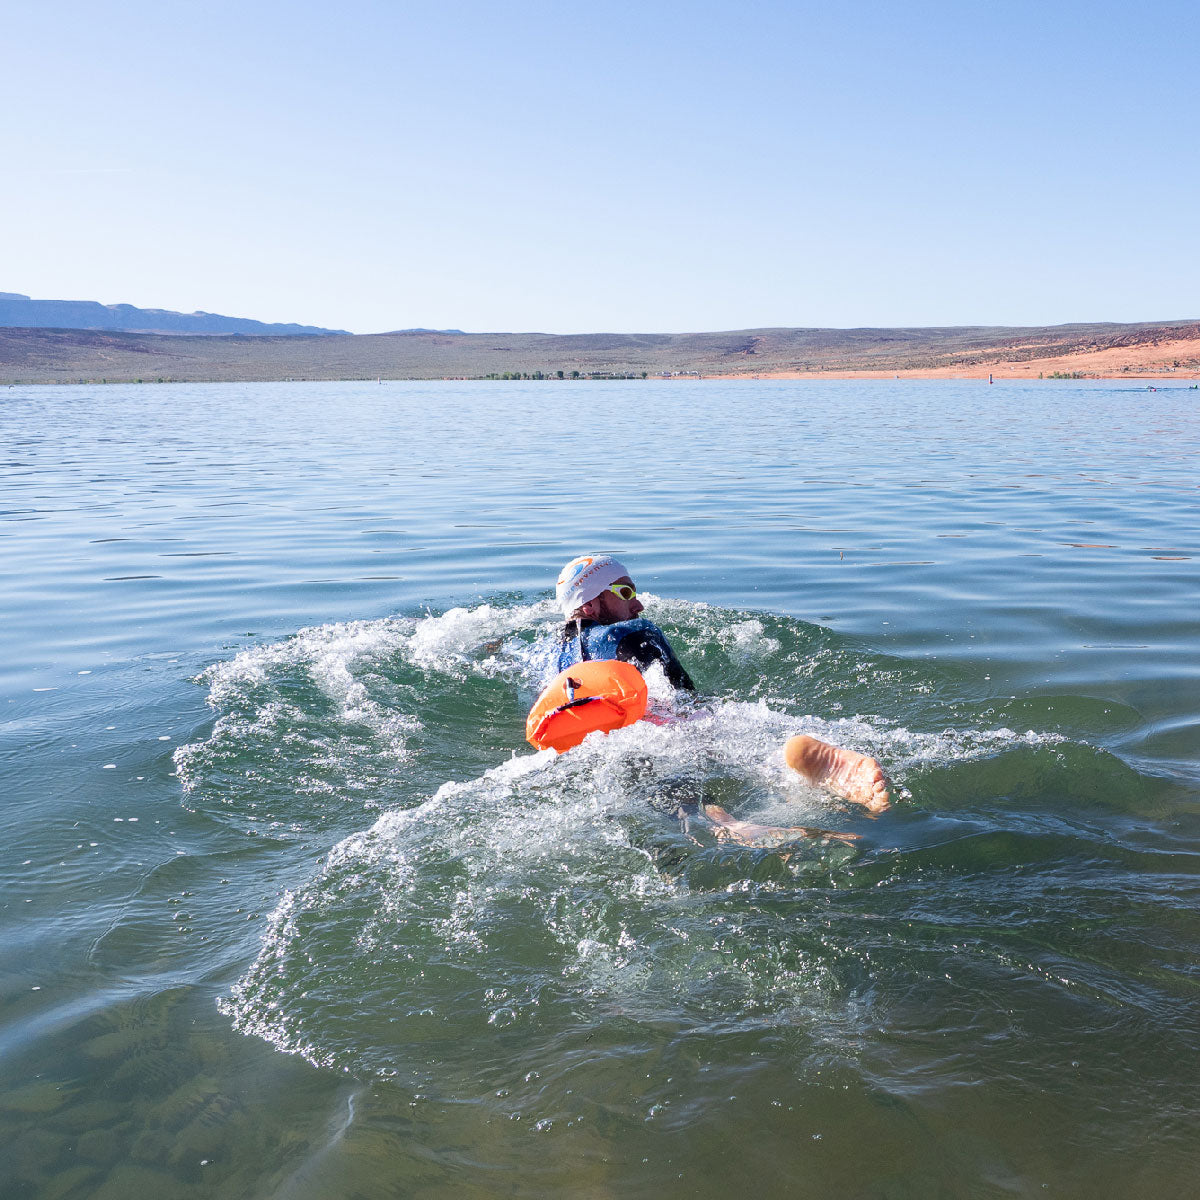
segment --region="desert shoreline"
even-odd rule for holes
[[[723,379],[969,380],[1098,379],[1156,382],[1200,380],[1200,321],[1127,326],[1071,326],[1024,329],[956,327],[926,330],[815,330],[786,328],[694,334],[630,335],[465,334],[430,331],[315,337],[256,337],[0,328],[0,385],[168,382],[274,382],[380,380],[496,380]]]
[[[1021,360],[1010,359],[986,363],[886,369],[867,369],[742,372],[735,376],[723,375],[722,378],[798,379],[810,378],[839,379],[974,379],[1017,380],[1078,378],[1104,380],[1200,380],[1200,338],[1189,338],[1150,346],[1116,347]]]

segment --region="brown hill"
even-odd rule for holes
[[[747,374],[804,377],[832,374],[1036,374],[1038,370],[1105,375],[1131,370],[1145,373],[1200,370],[1200,321],[1129,324],[1074,324],[1049,327],[970,327],[863,329],[782,328],[691,334],[515,334],[414,330],[374,335],[307,336],[186,336],[89,330],[0,328],[0,383],[169,381],[481,378],[508,375],[586,376],[688,374],[735,377]]]

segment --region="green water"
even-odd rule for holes
[[[780,1197],[1191,1196],[1197,1171],[1200,721],[1195,393],[1118,385],[706,384],[254,385],[9,389],[0,398],[3,437],[0,912],[0,1179],[5,1197],[724,1195],[746,1185]],[[560,757],[530,753],[522,733],[554,618],[547,596],[561,562],[589,548],[621,553],[702,693],[694,704],[650,679],[669,724],[635,726]],[[898,804],[877,820],[803,784],[784,767],[779,746],[801,731],[878,755],[894,778]],[[668,813],[698,799],[759,821],[859,835],[762,850],[731,846]]]

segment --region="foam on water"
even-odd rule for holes
[[[480,660],[478,653],[481,647],[489,646],[513,633],[526,630],[535,622],[557,612],[552,602],[547,601],[536,604],[506,608],[485,604],[472,609],[454,608],[439,616],[430,616],[416,621],[403,651],[409,661],[425,670],[462,677],[471,672],[488,672],[511,669],[511,665],[491,657]]]
[[[453,1069],[464,1046],[488,1027],[521,1028],[535,1045],[554,1040],[569,1024],[620,1012],[626,1019],[653,1020],[683,1011],[702,1021],[729,1010],[777,1014],[819,1001],[827,968],[816,958],[781,972],[774,950],[763,956],[748,942],[732,947],[749,915],[730,923],[728,886],[706,893],[684,886],[666,861],[686,840],[662,827],[644,800],[656,787],[689,785],[677,773],[714,748],[713,736],[646,726],[594,741],[563,757],[545,753],[515,759],[464,783],[447,783],[417,808],[386,813],[371,829],[338,843],[313,883],[288,896],[273,917],[260,957],[237,988],[228,1010],[238,1026],[315,1060],[365,1070]],[[413,1062],[411,1025],[429,1046]],[[742,874],[734,868],[726,881],[736,889]],[[378,1029],[379,1013],[391,1014],[387,1030]]]
[[[437,616],[339,624],[305,630],[283,643],[248,650],[202,673],[220,715],[208,741],[178,748],[175,758],[187,792],[236,809],[256,805],[265,762],[274,764],[276,819],[286,812],[307,832],[325,820],[324,811],[304,807],[304,794],[356,794],[383,811],[371,826],[338,840],[313,880],[289,891],[270,918],[260,954],[222,1006],[237,1028],[317,1063],[427,1085],[433,1078],[467,1087],[481,1037],[500,1028],[527,1040],[530,1054],[545,1053],[582,1022],[740,1021],[801,1025],[828,1050],[854,1041],[847,1023],[861,1017],[861,949],[823,927],[808,891],[813,884],[849,886],[880,828],[855,809],[802,781],[782,762],[782,743],[797,731],[876,755],[886,763],[902,800],[909,772],[1058,743],[1059,735],[1003,728],[914,730],[885,717],[796,714],[802,699],[786,691],[800,661],[821,656],[820,678],[859,681],[873,669],[852,648],[812,645],[825,631],[696,605],[657,601],[655,607],[685,659],[716,668],[734,689],[752,672],[759,698],[676,695],[656,668],[647,675],[656,710],[672,718],[590,738],[568,755],[520,752],[464,780],[431,780],[423,770],[423,738],[471,739],[472,729],[433,730],[429,712],[449,714],[498,684],[517,717],[553,661],[557,625],[551,605],[459,607]],[[756,822],[869,834],[863,847],[799,838],[773,851],[719,844],[696,809],[714,802]],[[890,665],[877,701],[904,668]],[[247,759],[259,765],[241,777],[229,768]]]

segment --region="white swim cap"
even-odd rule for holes
[[[567,563],[558,577],[556,589],[556,600],[566,618],[570,619],[577,609],[598,596],[617,580],[628,576],[628,572],[622,563],[609,555],[579,556]]]

